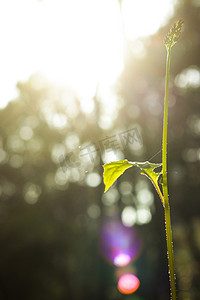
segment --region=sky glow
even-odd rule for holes
[[[0,60],[0,79],[1,83],[0,96],[0,108],[5,107],[8,102],[17,96],[16,83],[20,81],[27,81],[32,74],[41,73],[52,83],[63,86],[73,88],[84,104],[85,109],[87,112],[87,101],[89,106],[98,86],[109,87],[113,85],[123,70],[124,48],[123,27],[127,38],[132,39],[154,33],[172,11],[172,0],[152,0],[149,8],[149,1],[133,1],[123,0],[121,15],[118,0],[45,0],[41,1],[35,0],[8,0],[0,2],[0,37],[1,41]],[[144,22],[137,23],[147,17],[148,14],[150,18]]]

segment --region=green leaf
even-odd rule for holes
[[[133,163],[128,162],[128,160],[124,159],[126,160],[117,161],[105,164],[104,166],[103,164],[104,170],[103,176],[104,180],[105,188],[105,192],[107,191],[118,178],[119,176],[123,174],[125,170],[133,166]]]
[[[141,171],[141,174],[145,175],[150,179],[158,193],[163,203],[163,198],[159,188],[158,183],[159,178],[163,171],[159,172],[155,172],[154,169],[155,169],[162,166],[162,163],[151,163],[147,161],[143,162],[129,162],[129,161],[125,159],[126,160],[117,161],[105,164],[103,167],[104,167],[104,173],[103,173],[105,188],[105,192],[107,191],[118,178],[119,176],[123,174],[125,170],[129,168],[134,166],[138,167]]]
[[[133,166],[134,165],[141,169],[141,174],[146,176],[150,179],[154,186],[162,202],[162,203],[164,207],[164,198],[161,192],[160,188],[158,184],[160,179],[161,179],[162,182],[162,170],[159,172],[155,172],[154,169],[155,169],[162,166],[162,163],[151,163],[147,161],[145,162],[133,162]]]
[[[138,166],[136,167],[140,168],[141,172],[142,175],[146,175],[152,182],[155,186],[155,183],[157,186],[159,177],[162,172],[160,172],[158,173],[153,170],[155,169],[162,166],[162,163],[151,163],[147,161],[145,162],[133,162],[133,165]]]

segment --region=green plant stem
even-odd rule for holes
[[[162,202],[162,203],[164,207],[164,198],[160,189],[159,185],[156,183],[154,183],[154,186]]]
[[[171,223],[170,212],[170,208],[168,194],[167,172],[167,137],[168,109],[168,105],[169,83],[169,73],[170,65],[171,47],[168,47],[167,50],[166,72],[165,85],[165,95],[164,110],[163,131],[162,155],[163,173],[163,189],[164,201],[165,221],[166,229],[167,251],[168,255],[169,271],[169,276],[171,291],[172,300],[176,300],[176,290],[175,281],[174,262],[173,251],[172,236]]]

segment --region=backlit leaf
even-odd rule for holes
[[[125,170],[133,166],[133,164],[129,162],[127,161],[129,160],[120,160],[122,161],[117,161],[105,164],[103,167],[104,167],[104,171],[103,175],[105,187],[105,192],[108,190],[117,179],[119,176],[123,174]]]
[[[103,173],[105,188],[105,192],[107,191],[118,178],[119,176],[123,174],[125,170],[133,166],[137,167],[141,170],[141,174],[146,175],[151,181],[159,194],[160,197],[163,203],[163,198],[158,185],[158,180],[162,173],[162,171],[158,172],[155,172],[154,169],[155,169],[162,166],[162,163],[151,163],[147,161],[143,162],[130,162],[127,160],[120,160],[122,161],[117,161],[105,164],[103,167],[104,167],[104,175]]]
[[[162,166],[162,163],[151,163],[147,161],[145,162],[133,162],[133,166],[134,165],[141,169],[141,174],[145,175],[151,180],[154,185],[157,184],[158,184],[158,180],[161,173],[161,172],[158,173],[153,170],[155,169]]]

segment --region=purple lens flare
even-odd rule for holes
[[[128,265],[131,261],[137,259],[141,251],[142,245],[141,239],[138,232],[135,227],[127,227],[122,224],[121,220],[117,219],[108,218],[104,218],[101,225],[100,238],[100,250],[103,256],[115,265],[121,267]]]

